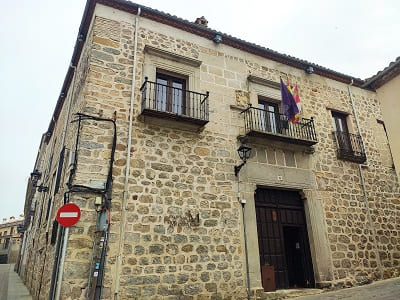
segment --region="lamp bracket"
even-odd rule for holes
[[[239,171],[240,173],[241,168],[246,164],[246,161],[243,161],[240,165],[236,166],[234,166],[235,177],[236,176],[237,178]]]

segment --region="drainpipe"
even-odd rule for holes
[[[351,87],[353,83],[353,78],[348,86],[348,90],[352,108],[354,114],[357,127],[360,138],[361,138],[363,150],[366,156],[366,160],[365,164],[358,164],[362,186],[364,198],[365,205],[367,210],[367,215],[369,224],[373,237],[373,241],[375,253],[378,267],[380,274],[382,280],[384,277],[382,266],[379,254],[377,242],[377,236],[376,229],[373,224],[368,198],[363,171],[363,167],[368,167],[369,165],[368,158],[365,147],[364,141],[362,136],[357,113],[354,102],[353,96],[351,91]]]
[[[133,106],[135,98],[136,73],[137,57],[137,45],[138,33],[139,19],[141,11],[141,7],[139,5],[135,21],[134,51],[133,66],[133,72],[131,88],[130,107],[129,119],[128,140],[127,146],[126,167],[123,196],[121,210],[121,216],[119,238],[119,245],[115,275],[115,280],[114,299],[118,299],[117,298],[119,291],[119,283],[120,277],[119,275],[122,262],[122,258],[124,235],[125,231],[126,211],[126,206],[128,194],[128,184],[130,168],[131,151],[131,147],[133,116]]]
[[[366,150],[364,141],[362,136],[358,118],[358,116],[357,112],[355,108],[355,105],[352,93],[350,88],[353,84],[353,79],[351,79],[351,81],[349,85],[347,86],[349,94],[350,100],[351,100],[351,104],[355,119],[358,132],[359,135],[361,139],[362,145],[363,150],[365,154],[366,154]],[[369,165],[368,160],[368,156],[366,155],[366,161],[364,165],[362,166],[368,167]]]
[[[250,277],[249,272],[248,253],[247,238],[246,229],[245,212],[245,208],[246,200],[244,199],[241,200],[240,197],[240,192],[239,188],[240,182],[239,176],[240,176],[239,172],[237,176],[238,178],[238,194],[237,192],[238,201],[241,205],[242,209],[243,229],[245,246],[246,269],[247,281],[247,299],[250,300]]]

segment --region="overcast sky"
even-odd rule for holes
[[[359,1],[310,1],[269,1],[265,0],[251,1],[203,0],[199,1],[157,0],[152,1],[138,0],[138,3],[193,21],[198,17],[205,16],[209,23],[209,27],[289,55],[306,60],[343,73],[364,79],[373,75],[400,56],[400,1],[373,1],[369,0]],[[86,0],[19,0],[17,1],[3,1],[0,22],[0,32],[2,40],[0,49],[1,67],[0,75],[1,107],[2,115],[0,119],[1,144],[0,157],[0,179],[1,195],[0,218],[15,216],[23,212],[25,193],[28,178],[33,169],[41,136],[47,129],[71,58]]]

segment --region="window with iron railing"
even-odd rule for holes
[[[366,155],[364,150],[361,136],[356,134],[351,134],[348,129],[347,122],[347,115],[342,113],[336,112],[332,112],[333,122],[335,130],[334,135],[336,139],[337,147],[338,158],[360,163],[366,162]]]
[[[205,94],[187,90],[186,87],[186,82],[183,78],[178,78],[162,74],[157,74],[156,82],[148,81],[147,76],[141,88],[142,102],[142,114],[177,119],[191,121],[203,125],[208,122],[209,118],[209,102],[208,104],[209,92]]]
[[[312,145],[317,143],[317,137],[314,125],[314,120],[312,119],[303,118],[297,123],[291,123],[286,116],[278,112],[278,107],[268,103],[265,108],[257,108],[250,106],[240,113],[244,115],[244,117],[246,134],[251,135],[261,135],[290,142],[307,145]]]
[[[360,136],[355,134],[351,134],[346,132],[336,131],[334,134],[336,138],[338,158],[347,160],[355,162],[362,163],[366,161],[366,155],[363,148],[362,141]]]

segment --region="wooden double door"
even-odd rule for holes
[[[260,261],[261,266],[266,264],[274,266],[275,274],[276,289],[297,288],[311,288],[315,285],[309,244],[303,202],[298,192],[294,191],[280,190],[260,188],[256,190],[255,199],[258,238]]]

